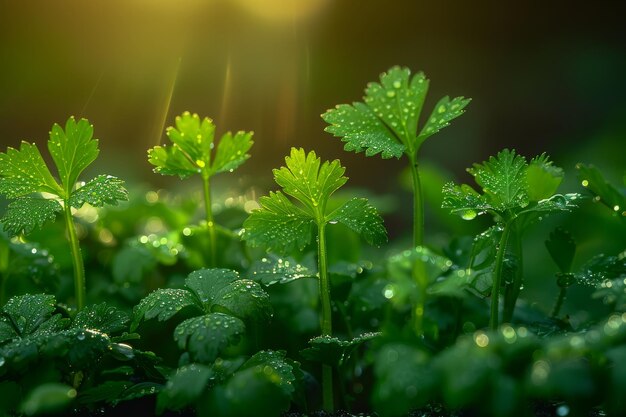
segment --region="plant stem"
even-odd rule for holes
[[[567,288],[565,287],[561,287],[560,290],[559,294],[551,314],[551,317],[556,319],[560,313],[561,308],[566,297]]]
[[[508,285],[505,294],[503,313],[503,322],[511,322],[515,308],[516,302],[520,294],[523,278],[523,253],[521,241],[521,231],[517,228],[512,229],[512,248],[517,258],[517,267],[515,271],[513,282]]]
[[[413,321],[415,333],[419,337],[423,335],[423,322],[426,298],[427,294],[426,290],[428,285],[424,262],[418,258],[413,266],[412,274],[417,286],[417,298],[413,310]]]
[[[493,283],[491,295],[490,324],[490,328],[493,330],[497,330],[499,323],[498,312],[499,314],[499,295],[502,277],[504,258],[511,229],[511,222],[509,221],[505,223],[505,224],[497,250],[496,260],[494,270]]]
[[[332,315],[330,285],[327,273],[327,261],[325,229],[325,222],[322,217],[317,215],[318,233],[318,262],[319,284],[319,289],[322,307],[322,313],[321,328],[323,336],[332,336]],[[323,409],[328,412],[332,412],[334,408],[333,391],[333,382],[332,367],[324,364],[322,368]]]
[[[418,164],[415,158],[409,158],[413,190],[413,247],[421,246],[423,244],[424,224],[423,192],[419,175]]]
[[[2,240],[0,240],[0,307],[4,305],[6,301],[6,284],[9,277],[8,269],[9,261],[9,243]]]
[[[210,242],[210,266],[212,267],[216,266],[216,243],[215,224],[213,218],[212,207],[211,202],[210,179],[209,175],[203,175],[203,189],[204,193],[205,213]]]
[[[64,200],[64,211],[67,231],[74,271],[74,282],[76,303],[78,311],[82,310],[85,305],[86,294],[85,279],[85,271],[78,239],[71,211],[71,207],[68,200]]]

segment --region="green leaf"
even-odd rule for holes
[[[291,396],[295,390],[296,375],[300,372],[298,363],[287,359],[285,352],[279,351],[264,350],[256,353],[241,366],[237,372],[244,371],[248,369],[254,369],[259,370],[271,377],[270,380],[283,391],[284,395]]]
[[[182,179],[201,172],[199,167],[193,162],[189,160],[180,147],[163,145],[164,146],[156,146],[153,148],[148,150],[148,161],[153,165],[155,165],[154,172],[164,175],[177,175]]]
[[[98,140],[92,138],[93,134],[93,127],[86,119],[82,119],[77,122],[71,116],[67,121],[64,129],[57,124],[53,124],[50,134],[50,139],[48,142],[48,148],[58,170],[65,195],[60,196],[67,198],[70,192],[73,188],[83,170],[93,162],[97,157],[99,153],[98,146]]]
[[[312,217],[296,206],[283,194],[279,192],[270,192],[269,196],[264,196],[259,199],[260,208],[253,211],[243,224],[242,238],[251,246],[255,247],[262,246],[266,247],[268,251],[273,251],[283,254],[290,253],[295,250],[302,250],[309,244],[312,238],[314,225]]]
[[[339,367],[348,360],[350,356],[360,345],[381,335],[379,333],[366,333],[347,341],[330,336],[319,336],[312,339],[309,342],[310,347],[305,349],[300,352],[302,356],[308,360],[322,363],[334,367]]]
[[[186,286],[192,290],[197,296],[200,301],[208,308],[220,297],[220,292],[222,289],[240,278],[238,272],[228,269],[209,268],[211,269],[203,269],[195,271],[189,274],[185,281]]]
[[[25,336],[33,333],[47,320],[49,320],[55,308],[55,299],[54,295],[38,294],[33,295],[27,294],[22,296],[12,297],[2,308],[3,314],[0,318],[0,321],[10,325],[17,331],[17,336]]]
[[[147,296],[133,309],[133,317],[130,328],[132,332],[137,328],[141,320],[148,320],[155,317],[160,321],[164,321],[168,320],[184,308],[189,307],[194,307],[202,312],[202,305],[197,297],[189,291],[182,289],[158,289]]]
[[[318,205],[323,209],[330,195],[346,183],[347,177],[343,176],[345,168],[341,166],[338,159],[331,162],[326,161],[320,165],[321,161],[312,150],[306,155],[304,149],[291,148],[291,154],[285,158],[286,166],[274,170],[274,176],[276,183],[282,187],[284,192],[298,200],[307,208],[310,215],[315,216]]]
[[[186,280],[186,284],[198,297],[203,303],[208,312],[219,306],[238,318],[246,320],[251,319],[257,321],[262,321],[271,317],[272,309],[269,299],[269,295],[256,282],[246,279],[240,279],[237,272],[226,269],[204,269],[191,273]]]
[[[421,71],[410,78],[410,69],[395,66],[380,76],[380,83],[369,83],[365,91],[366,95],[364,99],[368,106],[396,135],[406,147],[411,148],[416,134],[419,118],[428,89],[429,82]]]
[[[343,224],[357,233],[363,236],[368,243],[374,245],[380,245],[387,242],[387,234],[381,218],[375,208],[368,203],[367,199],[361,198],[353,198],[342,206],[329,215],[329,223],[337,222]]]
[[[595,196],[594,200],[603,204],[626,220],[626,195],[622,193],[606,180],[598,168],[592,165],[578,163],[575,167],[579,170],[578,176],[585,188]]]
[[[22,404],[21,407],[22,412],[29,416],[37,414],[57,413],[68,408],[73,401],[77,394],[76,390],[70,386],[64,384],[51,382],[43,384],[38,386],[30,392]]]
[[[0,221],[3,225],[5,231],[10,235],[16,235],[21,233],[28,234],[36,228],[40,228],[47,222],[54,221],[58,212],[62,211],[62,207],[59,202],[53,199],[48,199],[32,197],[20,197],[10,203],[4,217]]]
[[[475,177],[477,184],[481,186],[487,202],[497,210],[502,212],[508,209],[528,206],[529,200],[525,176],[527,164],[524,157],[516,154],[514,150],[505,149],[482,164],[474,164],[473,168],[468,169],[468,172]]]
[[[9,147],[5,153],[0,153],[0,194],[4,195],[8,198],[14,198],[37,192],[46,192],[59,195],[63,192],[51,174],[36,145],[22,141],[19,150]]]
[[[548,198],[554,194],[564,177],[564,173],[562,169],[553,165],[548,156],[544,153],[532,159],[526,171],[526,180],[528,185],[527,189],[528,195],[531,201],[537,201]]]
[[[382,158],[386,159],[394,157],[399,159],[405,151],[405,146],[398,141],[393,134],[368,106],[362,103],[355,102],[351,105],[345,104],[337,105],[335,109],[331,109],[322,115],[323,120],[330,124],[324,130],[345,141],[344,150],[349,151],[360,152],[365,151],[367,157],[381,153]]]
[[[449,209],[452,213],[459,214],[464,220],[470,220],[489,211],[494,209],[486,200],[483,196],[482,196],[470,186],[465,184],[459,185],[450,182],[445,184],[442,190],[443,195],[442,208]]]
[[[212,363],[227,347],[238,343],[245,330],[245,324],[239,319],[230,315],[221,313],[211,313],[203,316],[188,319],[180,323],[176,328],[174,334],[174,339],[180,348],[188,351],[192,361],[196,361],[202,363]]]
[[[105,205],[117,205],[118,201],[124,201],[128,200],[128,195],[124,185],[124,181],[109,175],[100,175],[95,178],[73,192],[69,200],[69,204],[73,207],[80,208],[85,202],[95,207],[102,207]]]
[[[126,329],[126,325],[130,320],[127,313],[113,306],[109,306],[105,302],[95,305],[88,305],[82,310],[78,312],[72,323],[71,328],[77,328],[97,330],[109,334],[120,332]]]
[[[237,131],[234,137],[230,131],[223,135],[217,147],[215,158],[211,167],[211,174],[230,171],[231,172],[245,162],[251,156],[247,153],[253,145],[252,136],[254,132]]]
[[[169,378],[167,383],[157,396],[157,401],[156,410],[159,415],[167,409],[172,410],[179,410],[194,403],[197,399],[201,397],[206,389],[209,380],[213,375],[211,368],[198,364],[190,364],[178,368],[173,376]]]
[[[292,258],[280,258],[271,254],[254,262],[250,269],[250,273],[253,279],[263,285],[268,286],[276,284],[285,284],[303,278],[317,278],[317,273],[306,266],[296,261]]]
[[[464,113],[464,109],[472,99],[466,99],[463,97],[457,97],[451,100],[446,95],[436,104],[430,116],[421,131],[417,139],[417,148],[429,137],[446,127],[450,125],[450,121],[458,117]]]
[[[562,273],[570,273],[576,249],[576,244],[571,234],[564,229],[559,227],[550,233],[549,239],[545,243],[546,247],[552,258],[559,268]]]

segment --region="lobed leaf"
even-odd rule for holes
[[[442,190],[443,195],[442,208],[447,208],[453,213],[461,215],[461,217],[467,220],[471,220],[478,216],[494,208],[490,204],[485,201],[487,200],[470,186],[465,184],[459,185],[450,182],[445,184]]]
[[[554,166],[547,155],[544,153],[531,160],[526,170],[527,192],[531,201],[537,201],[548,198],[554,194],[557,190],[564,177],[564,173],[561,168]]]
[[[4,216],[0,221],[3,225],[4,230],[10,235],[16,235],[22,233],[27,234],[31,232],[36,228],[41,228],[47,221],[53,221],[56,217],[57,213],[61,211],[62,207],[59,202],[53,199],[48,199],[32,197],[20,197],[10,203]]]
[[[31,193],[46,192],[59,195],[63,192],[51,174],[36,145],[22,141],[19,150],[9,147],[5,153],[0,153],[0,194],[10,198],[21,197]]]
[[[240,278],[238,272],[228,269],[209,268],[211,269],[203,269],[195,271],[189,274],[185,281],[185,285],[193,291],[201,302],[208,308],[220,297],[220,292],[222,289]]]
[[[125,330],[130,319],[127,313],[115,307],[103,302],[99,304],[89,305],[77,313],[70,327],[77,329],[88,329],[97,330],[109,334],[120,332]]]
[[[174,339],[180,348],[188,351],[190,356],[191,360],[206,364],[211,363],[216,360],[226,347],[237,344],[245,330],[245,324],[239,319],[230,315],[221,313],[211,313],[203,316],[188,319],[180,323],[176,328],[174,334]]]
[[[347,177],[343,176],[345,168],[341,166],[338,159],[331,162],[326,161],[320,165],[321,161],[312,150],[307,155],[303,149],[292,148],[290,155],[285,158],[286,166],[274,170],[274,176],[276,183],[282,187],[284,192],[301,202],[309,210],[309,214],[315,216],[318,207],[324,208],[329,197],[333,193],[346,183]]]
[[[329,215],[328,221],[332,223],[337,222],[343,224],[363,237],[369,244],[380,245],[387,242],[387,234],[381,218],[375,208],[368,203],[367,199],[361,198],[353,198]]]
[[[211,174],[230,171],[231,172],[251,157],[248,153],[253,144],[252,138],[253,132],[238,131],[234,136],[230,131],[222,136],[216,150],[215,157],[211,167]]]
[[[33,295],[27,294],[25,295],[13,297],[9,299],[2,309],[3,314],[0,317],[0,323],[4,323],[12,328],[16,336],[22,337],[33,333],[46,321],[50,319],[55,309],[55,299],[54,295],[38,294]]]
[[[166,132],[168,137],[183,153],[190,161],[200,168],[208,167],[210,163],[210,155],[213,145],[215,130],[215,126],[212,120],[206,117],[201,120],[197,113],[192,114],[188,112],[184,112],[181,116],[176,116],[175,121],[176,127],[169,127]]]
[[[160,321],[164,321],[168,320],[184,308],[189,307],[194,307],[202,311],[202,305],[197,297],[189,291],[182,289],[158,289],[142,299],[138,305],[133,309],[133,317],[130,328],[132,332],[137,328],[141,320],[148,320],[155,317]]]
[[[306,266],[290,258],[283,259],[273,255],[268,256],[254,262],[250,268],[250,272],[253,279],[263,285],[268,286],[279,283],[283,284],[304,278],[317,278],[317,273]]]
[[[458,117],[464,113],[464,109],[472,99],[466,99],[463,97],[457,97],[451,100],[446,95],[436,104],[430,116],[416,139],[416,148],[418,148],[425,140],[450,124],[450,121]]]
[[[70,195],[69,203],[72,207],[79,208],[85,203],[87,203],[94,207],[102,207],[105,205],[117,205],[118,201],[124,201],[128,200],[128,195],[127,191],[124,187],[124,181],[109,175],[99,175],[76,190]]]
[[[98,140],[93,139],[93,126],[85,119],[80,119],[77,123],[74,117],[70,117],[67,121],[64,129],[59,125],[55,123],[52,127],[48,144],[48,148],[57,168],[64,191],[67,194],[72,190],[81,172],[96,159],[99,153],[98,146]],[[70,197],[68,195],[62,197]]]
[[[259,199],[260,208],[253,211],[243,224],[242,238],[251,246],[255,247],[262,246],[266,247],[268,251],[274,251],[285,255],[295,250],[302,250],[310,243],[313,233],[313,218],[291,202],[285,195],[279,192],[270,192],[269,196],[264,196]]]
[[[335,337],[325,335],[312,338],[309,342],[310,347],[305,349],[300,352],[302,356],[308,360],[322,363],[334,367],[338,367],[342,365],[360,345],[381,335],[378,333],[365,333],[350,340],[341,340]]]
[[[182,179],[186,178],[199,172],[199,169],[194,162],[190,161],[178,146],[170,146],[165,145],[161,146],[156,146],[148,150],[148,162],[155,166],[154,172],[164,175],[177,175]]]
[[[372,156],[380,153],[384,159],[401,157],[405,151],[405,145],[399,142],[394,135],[367,105],[357,102],[350,105],[346,104],[338,105],[335,109],[331,109],[322,115],[323,120],[330,124],[324,130],[339,138],[345,143],[344,148],[347,151],[361,152],[365,150],[366,156]]]
[[[481,186],[487,202],[497,210],[502,212],[509,209],[528,206],[529,200],[525,175],[527,164],[524,157],[516,154],[514,150],[503,149],[494,157],[490,157],[489,160],[481,164],[476,164],[467,171],[475,177],[477,184]]]

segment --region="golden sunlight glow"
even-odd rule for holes
[[[298,20],[315,15],[320,10],[328,3],[328,0],[235,0],[241,7],[258,17],[273,21],[287,21]]]

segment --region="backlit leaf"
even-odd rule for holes
[[[374,245],[380,245],[387,242],[387,234],[381,218],[375,208],[370,205],[366,199],[362,198],[353,198],[342,206],[329,215],[329,223],[337,222],[343,224],[354,231],[363,236],[368,243]]]
[[[464,113],[464,108],[469,104],[470,100],[463,97],[457,97],[451,100],[446,96],[439,100],[421,131],[417,139],[417,147],[419,147],[426,139],[449,125],[450,121],[458,117]]]
[[[279,192],[270,192],[269,196],[264,196],[259,199],[260,209],[254,210],[243,224],[243,238],[249,245],[254,247],[261,246],[265,247],[270,251],[286,254],[296,250],[302,250],[310,243],[313,233],[313,218],[291,202],[285,195]]]
[[[52,199],[48,199],[32,197],[20,197],[10,203],[4,216],[0,221],[3,225],[4,230],[11,235],[16,235],[22,233],[27,234],[31,232],[36,228],[41,228],[47,221],[54,221],[58,212],[62,211],[62,208],[58,201]]]
[[[215,152],[215,158],[211,166],[212,173],[217,173],[231,171],[237,168],[247,160],[250,156],[248,153],[253,144],[252,138],[253,132],[237,131],[234,136],[230,131],[222,136]]]
[[[69,192],[74,186],[79,176],[85,168],[91,164],[97,157],[99,153],[98,146],[98,140],[93,139],[93,127],[86,119],[82,119],[77,122],[72,116],[67,121],[64,129],[57,124],[53,124],[50,134],[50,139],[48,142],[48,148],[58,170],[61,181],[65,192]]]
[[[109,175],[99,175],[72,193],[68,203],[73,207],[80,208],[85,202],[95,207],[101,207],[105,205],[117,205],[118,201],[124,201],[128,200],[128,195],[124,185],[124,181]]]
[[[58,194],[63,192],[51,174],[36,145],[22,141],[19,150],[9,147],[5,153],[0,153],[0,194],[4,195],[8,198],[14,198],[37,192],[46,192]]]
[[[548,156],[544,153],[536,157],[531,160],[526,171],[527,191],[531,201],[537,201],[548,198],[557,192],[558,187],[563,180],[564,174],[562,169],[553,165]]]

